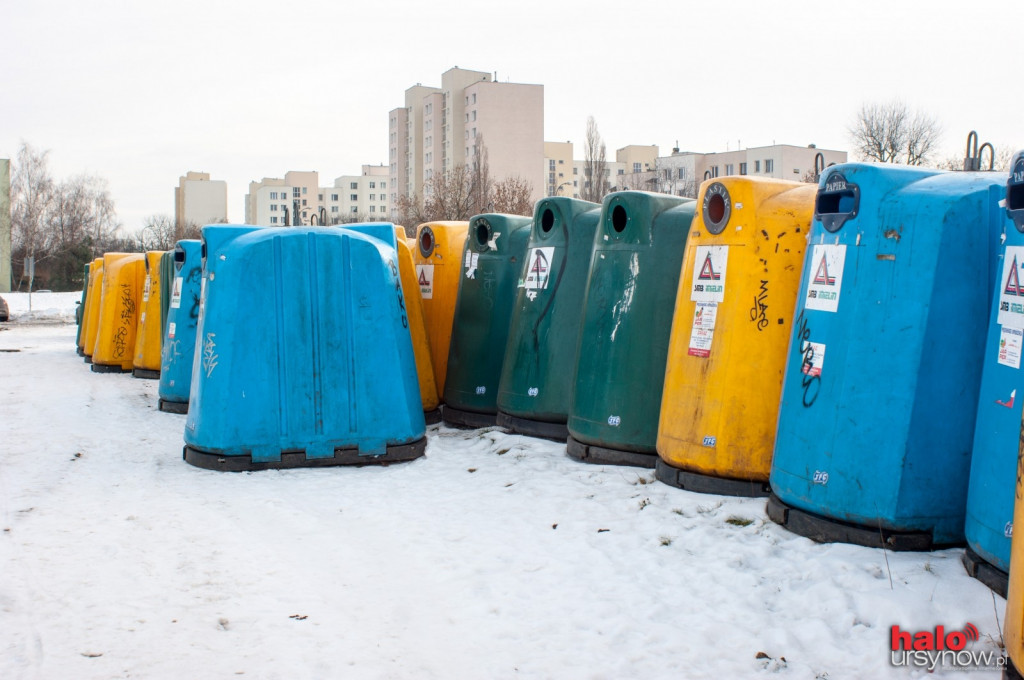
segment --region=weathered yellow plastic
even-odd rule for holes
[[[163,322],[161,314],[161,282],[160,261],[165,251],[148,251],[145,256],[145,275],[138,319],[133,366],[136,377],[158,378],[161,366],[161,336],[163,328]]]
[[[434,411],[439,405],[439,398],[435,379],[423,309],[423,304],[417,279],[413,255],[413,249],[406,237],[404,227],[396,226],[397,246],[400,275],[410,332],[412,340],[422,403],[424,412]]]
[[[91,264],[85,306],[83,310],[82,329],[79,338],[79,347],[84,357],[91,357],[95,341],[96,320],[98,319],[103,273],[103,256],[93,260]]]
[[[703,475],[728,479],[768,482],[787,350],[792,331],[792,316],[800,284],[807,235],[810,227],[817,185],[762,178],[728,177],[703,182],[698,195],[698,213],[693,221],[677,292],[656,446],[660,458],[670,466]],[[718,188],[724,186],[728,193],[728,212],[708,214]],[[720,231],[717,235],[708,230],[709,220],[719,220],[711,229]],[[707,331],[709,315],[714,314],[713,330]]]
[[[134,254],[104,254],[104,272],[98,320],[97,337],[92,360],[93,366],[119,366],[124,371],[131,371],[133,366],[137,325],[145,272],[144,255],[140,253]]]
[[[443,396],[459,279],[464,270],[461,261],[469,225],[468,221],[444,221],[420,224],[417,228],[417,244],[413,249],[417,281],[420,288],[437,392]],[[426,234],[430,234],[431,243],[426,243]]]
[[[1004,636],[1006,654],[1019,674],[1024,667],[1024,531],[1015,532],[1012,539],[1007,598],[1004,621]],[[1024,451],[1020,451],[1018,457],[1017,482],[1015,488],[1015,498],[1013,518],[1013,527],[1024,527],[1024,489],[1021,482],[1024,476]],[[1003,677],[1015,677],[1008,674]]]

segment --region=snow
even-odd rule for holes
[[[818,545],[768,521],[764,501],[688,493],[654,481],[651,470],[578,463],[566,456],[564,445],[489,429],[464,431],[432,425],[425,458],[386,467],[311,469],[234,474],[200,470],[181,461],[184,416],[157,411],[157,381],[91,372],[74,351],[75,325],[52,321],[72,318],[78,294],[34,295],[31,317],[25,295],[6,294],[15,322],[0,325],[0,646],[0,678],[645,678],[914,678],[928,673],[889,665],[889,628],[896,623],[903,630],[959,630],[969,621],[982,631],[972,649],[997,651],[1005,602],[963,571],[959,548],[929,553],[896,553],[839,544]],[[997,678],[980,669],[957,677]]]

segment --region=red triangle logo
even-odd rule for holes
[[[714,271],[712,261],[709,253],[706,258],[701,270],[698,276],[698,280],[718,280],[721,278],[721,274]]]
[[[422,286],[426,286],[430,285],[430,284],[425,275],[425,271],[421,270],[418,283]]]
[[[1014,257],[1008,278],[1004,288],[1004,294],[1017,296],[1021,296],[1022,294],[1017,271],[1018,265],[1016,257]]]
[[[531,269],[531,273],[535,274],[539,278],[546,274],[548,267],[547,261],[542,252],[538,250],[536,253],[535,261]]]
[[[835,285],[835,277],[829,275],[827,267],[826,257],[823,255],[813,281],[814,284],[823,285]]]

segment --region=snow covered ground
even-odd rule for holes
[[[817,545],[769,522],[762,501],[693,494],[660,484],[648,470],[583,464],[566,457],[564,445],[491,430],[462,431],[432,425],[425,458],[386,467],[223,473],[197,469],[180,459],[185,417],[157,411],[157,382],[91,372],[74,351],[75,326],[69,323],[78,294],[34,295],[31,316],[25,294],[6,294],[14,320],[0,329],[0,678],[597,678],[912,678],[929,673],[890,665],[890,625],[913,631],[977,625],[982,638],[969,649],[997,652],[1005,601],[965,574],[958,549],[927,553],[892,553],[846,545]],[[996,671],[955,671],[956,677],[998,678]]]

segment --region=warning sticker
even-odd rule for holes
[[[170,307],[175,309],[180,308],[181,298],[183,286],[183,277],[176,277],[174,280],[170,302]]]
[[[831,312],[837,312],[841,290],[845,258],[846,245],[815,245],[811,254],[810,276],[807,287],[807,295],[805,301],[805,308]]]
[[[466,277],[470,279],[474,279],[478,264],[479,254],[473,251],[467,249],[465,259]]]
[[[168,322],[168,339],[174,339],[176,331],[176,326],[175,322]]]
[[[698,302],[696,306],[688,351],[688,355],[702,357],[709,357],[717,313],[717,303],[711,302]]]
[[[998,363],[1016,369],[1020,368],[1022,341],[1024,338],[1024,330],[1011,327],[1003,326],[1001,329],[998,352]]]
[[[531,301],[536,298],[536,291],[546,289],[548,285],[551,267],[554,256],[555,247],[544,247],[542,248],[533,248],[528,259],[527,274],[523,286],[528,291],[527,296]]]
[[[143,302],[145,303],[149,301],[151,286],[151,279],[147,276],[145,280],[143,294]]]
[[[1024,246],[1008,246],[1004,255],[1004,264],[1002,274],[999,280],[999,306],[997,321],[1001,325],[1024,330],[1024,288],[1022,284],[1024,264]]]
[[[422,299],[432,299],[432,295],[434,275],[434,265],[430,264],[418,264],[416,267],[416,274]]]
[[[825,350],[825,345],[820,343],[806,342],[803,346],[804,349],[801,369],[803,373],[813,377],[820,376],[823,366],[823,362]]]
[[[728,246],[717,245],[715,246],[696,246],[695,251],[691,300],[698,302],[724,302],[724,293],[728,252]]]

